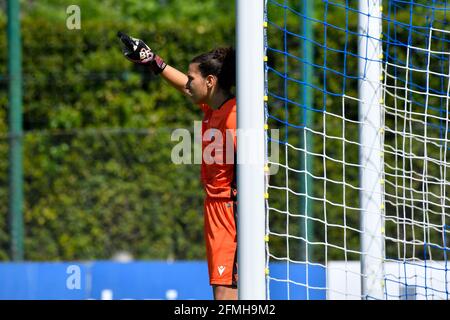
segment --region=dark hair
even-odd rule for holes
[[[230,91],[232,87],[236,85],[236,70],[235,50],[230,47],[228,48],[218,48],[211,51],[207,53],[202,54],[192,59],[191,63],[199,63],[199,69],[203,77],[207,77],[208,75],[212,75],[217,76],[219,85],[222,89],[226,91]]]

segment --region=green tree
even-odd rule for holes
[[[234,4],[211,0],[196,4],[179,1],[146,2],[130,1],[78,1],[81,12],[81,30],[66,29],[67,7],[73,3],[68,1],[22,2],[22,29],[24,84],[25,213],[25,258],[32,260],[108,259],[118,250],[128,250],[138,259],[204,259],[202,204],[203,192],[200,185],[198,165],[174,165],[171,160],[171,150],[175,143],[171,141],[171,131],[176,128],[193,129],[193,120],[201,120],[201,111],[161,79],[152,75],[143,67],[134,65],[122,56],[116,33],[121,30],[146,40],[168,63],[184,71],[192,57],[220,45],[234,45]],[[0,260],[8,260],[7,199],[7,161],[1,163],[0,180]],[[0,134],[0,153],[7,160],[7,104],[6,55],[0,55]],[[1,11],[0,28],[6,34],[5,14]],[[0,40],[0,52],[6,52],[6,40],[3,36]]]

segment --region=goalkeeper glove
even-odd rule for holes
[[[152,69],[155,74],[161,73],[167,65],[162,58],[155,54],[143,41],[139,39],[133,38],[119,31],[117,35],[124,45],[123,50],[123,54],[132,62],[140,64],[147,65]]]

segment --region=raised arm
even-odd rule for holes
[[[187,96],[190,97],[190,95],[187,89],[186,90],[186,85],[188,81],[188,79],[187,75],[180,71],[169,65],[167,65],[161,73],[161,75],[168,83],[181,92]]]
[[[186,86],[188,79],[187,75],[171,66],[166,64],[162,58],[154,53],[142,40],[131,37],[119,31],[117,35],[124,45],[123,50],[124,55],[132,62],[148,66],[155,74],[160,74],[169,84],[187,96],[191,96],[187,90]]]

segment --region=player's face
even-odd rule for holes
[[[198,104],[202,103],[206,103],[206,99],[208,98],[208,88],[206,79],[202,75],[199,69],[199,63],[190,63],[187,75],[188,77],[188,81],[186,84],[186,88],[189,92],[193,101]]]

